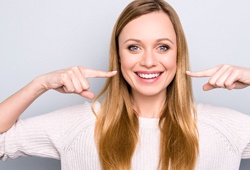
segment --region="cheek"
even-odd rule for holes
[[[120,64],[121,72],[123,76],[123,77],[130,86],[133,86],[134,78],[134,71],[136,64],[137,66],[138,60],[137,62],[138,58],[135,56],[131,56],[131,54],[124,53],[120,53]]]
[[[126,64],[125,66],[123,62],[121,62],[121,72],[124,78],[126,79]]]
[[[121,72],[124,78],[127,79],[126,77],[128,76],[125,76],[129,73],[127,72],[132,69],[131,61],[130,61],[129,57],[125,57],[124,55],[120,54],[120,62]]]
[[[171,55],[173,56],[169,56],[165,58],[164,58],[163,62],[166,69],[171,70],[176,70],[177,64],[176,57],[177,59],[176,55]]]
[[[128,67],[128,63],[122,55],[120,58],[120,65],[122,73],[124,70],[125,69]]]
[[[124,78],[128,81],[129,73],[130,71],[131,73],[132,68],[131,63],[127,60],[125,60],[121,59],[120,62],[121,68],[121,72]]]
[[[131,81],[132,83],[131,76],[131,69],[129,65],[129,63],[124,60],[121,60],[120,65],[121,63],[121,73],[126,82],[131,86]]]
[[[128,54],[125,52],[122,53],[122,52],[118,55],[120,55],[120,62],[121,68],[124,72],[125,71],[128,69],[132,70],[134,65],[135,65],[136,61],[135,60],[135,56],[132,56]]]

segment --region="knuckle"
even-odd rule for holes
[[[225,88],[229,90],[232,90],[233,89],[233,85],[231,84],[225,84]]]
[[[217,66],[216,67],[218,70],[224,67],[225,64],[220,64]]]
[[[86,90],[90,88],[90,85],[88,83],[84,83],[86,84],[83,84],[83,88]]]
[[[217,87],[224,87],[224,85],[222,83],[218,82],[216,82],[215,85]]]
[[[241,74],[242,76],[241,70],[237,69],[234,69],[233,72],[236,76],[237,74],[238,79]]]
[[[228,82],[223,83],[225,84],[225,87],[231,87],[232,85],[232,83]]]
[[[67,72],[68,75],[73,75],[74,73],[75,72],[71,69],[70,68]]]
[[[85,77],[86,77],[88,70],[88,69],[82,66],[78,66],[78,69],[81,74]]]
[[[90,88],[90,85],[88,81],[86,80],[84,80],[81,84],[83,90],[86,90]]]
[[[72,93],[73,89],[65,86],[63,88],[66,93]]]
[[[216,87],[225,88],[226,86],[225,82],[223,81],[218,81],[216,82],[215,83]]]
[[[225,70],[232,70],[234,68],[232,66],[228,64],[224,64],[223,67]]]
[[[227,68],[231,67],[231,65],[227,64],[222,64],[222,67]]]
[[[74,93],[78,93],[82,91],[82,87],[78,86],[74,86]]]
[[[75,91],[75,89],[74,88],[70,88],[67,90],[71,93],[74,93]]]
[[[66,73],[62,73],[61,76],[61,80],[64,81],[68,79],[68,74]]]
[[[78,94],[82,92],[83,90],[79,88],[77,88],[77,90],[76,88],[74,92],[78,93]]]
[[[70,68],[70,70],[75,71],[79,70],[79,66],[74,66]]]
[[[208,83],[212,85],[216,85],[216,84],[213,80],[209,80]]]

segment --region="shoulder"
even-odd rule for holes
[[[197,118],[198,122],[203,123],[205,123],[209,125],[213,125],[213,126],[218,128],[224,126],[231,129],[235,131],[241,131],[250,132],[250,116],[242,113],[233,109],[232,109],[225,107],[220,107],[207,104],[198,104],[197,107]]]
[[[53,133],[53,138],[57,138],[56,140],[60,142],[60,147],[66,147],[70,145],[73,141],[78,140],[78,137],[83,135],[85,132],[90,131],[92,132],[95,126],[96,118],[95,114],[92,109],[92,103],[88,102],[83,102],[85,103],[70,106],[56,110],[40,116],[31,118],[30,122],[31,121],[32,121],[36,122],[35,118],[36,119],[40,122],[42,122],[43,126],[45,126],[47,130],[47,133]],[[97,101],[93,108],[96,113],[98,113],[100,109],[100,103],[98,102]]]
[[[69,106],[59,109],[53,111],[37,117],[44,117],[45,119],[47,118],[49,119],[56,118],[56,122],[57,121],[65,119],[65,121],[68,120],[73,119],[77,119],[81,117],[86,119],[90,118],[91,119],[95,117],[95,116],[92,109],[92,103],[88,102],[83,102],[85,103]],[[101,103],[97,102],[94,107],[95,112],[98,112],[100,108],[100,104]]]
[[[65,135],[68,131],[81,130],[88,126],[94,126],[96,119],[95,115],[92,110],[92,103],[88,102],[83,102],[85,103],[70,106],[53,111],[42,115],[22,120],[19,120],[18,123],[30,127],[40,127],[38,126],[44,127],[44,130],[49,131],[55,131],[60,135]],[[98,112],[100,105],[99,103],[96,103],[94,108],[95,112]]]
[[[220,107],[212,105],[206,104],[198,104],[197,107],[197,115],[198,121],[215,122],[223,122],[226,124],[230,124],[240,126],[239,122],[240,123],[246,125],[250,127],[250,116],[242,113],[233,109],[232,109],[225,107]]]
[[[238,161],[235,157],[239,158],[243,156],[249,158],[249,152],[245,151],[250,142],[250,116],[229,108],[224,107],[220,107],[206,104],[198,104],[196,108],[197,108],[197,124],[199,137],[200,157],[200,162],[213,162],[213,164],[218,164],[232,165]]]
[[[224,107],[219,107],[211,105],[203,104],[198,104],[197,107],[197,123],[198,129],[200,136],[204,138],[206,140],[204,141],[212,140],[216,140],[221,139],[222,143],[225,143],[225,141],[227,141],[226,143],[235,146],[240,150],[242,151],[250,141],[250,116],[248,115],[232,109]]]

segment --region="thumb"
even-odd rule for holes
[[[208,91],[216,88],[216,87],[208,83],[207,83],[203,85],[203,89],[204,91]]]
[[[88,90],[85,90],[80,93],[78,94],[81,96],[85,98],[92,99],[95,97],[94,93],[92,93],[92,92]]]

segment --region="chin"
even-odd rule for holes
[[[166,94],[166,89],[156,90],[158,89],[152,89],[152,87],[150,88],[140,88],[140,90],[136,90],[135,94],[140,94],[140,96],[151,97],[155,97],[159,95],[159,96],[163,94]]]

